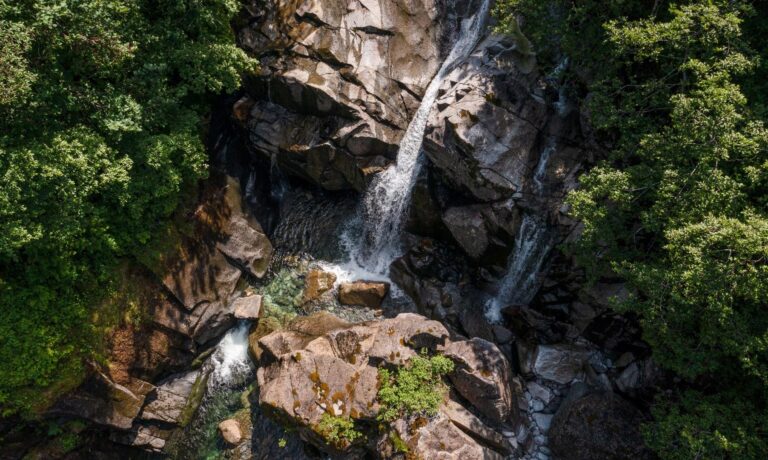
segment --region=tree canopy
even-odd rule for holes
[[[655,360],[684,379],[673,396],[658,396],[654,409],[656,423],[646,426],[647,443],[663,458],[765,458],[768,454],[768,203],[768,131],[765,126],[766,34],[768,18],[764,3],[747,1],[692,0],[679,2],[573,1],[504,0],[496,6],[502,32],[518,19],[539,49],[542,65],[551,67],[566,56],[571,60],[570,82],[590,115],[597,141],[609,153],[581,179],[581,186],[568,199],[573,214],[584,223],[584,232],[573,250],[592,278],[620,274],[638,293],[615,309],[639,313],[645,338],[653,347]]]
[[[236,44],[229,22],[240,8],[239,0],[0,0],[0,247],[0,408],[4,413],[43,408],[42,389],[55,394],[76,385],[83,374],[83,360],[91,356],[98,338],[92,318],[96,304],[108,293],[119,260],[141,251],[178,205],[183,189],[206,175],[203,116],[209,109],[212,95],[238,88],[242,74],[256,65]]]

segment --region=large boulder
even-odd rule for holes
[[[561,460],[598,460],[647,459],[654,458],[643,442],[639,427],[644,420],[641,413],[636,408],[616,394],[601,392],[585,392],[577,386],[561,406],[555,416],[548,434],[553,455]]]
[[[183,374],[172,376],[160,382],[152,393],[148,396],[147,401],[142,410],[140,417],[145,420],[165,422],[171,424],[179,424],[186,408],[190,404],[189,400],[195,386],[203,377],[200,371],[196,370]]]
[[[479,338],[464,341],[450,342],[444,349],[444,354],[456,363],[455,371],[451,374],[450,378],[457,391],[480,411],[484,415],[496,423],[502,423],[508,420],[515,406],[515,401],[511,391],[511,369],[507,360],[495,344]]]
[[[536,375],[542,378],[556,382],[560,384],[568,384],[583,373],[585,364],[589,358],[589,352],[581,347],[562,344],[556,345],[540,345],[535,348],[531,357],[530,366],[530,370]]]
[[[375,309],[380,307],[389,290],[389,284],[381,282],[359,281],[348,283],[342,283],[339,288],[339,300],[342,305],[355,305]]]
[[[275,332],[259,339],[259,345],[263,349],[257,374],[260,407],[274,418],[297,428],[303,439],[332,454],[351,454],[351,450],[361,448],[330,443],[323,437],[321,426],[325,416],[349,418],[358,423],[373,425],[379,412],[378,391],[379,368],[406,365],[410,359],[425,349],[435,353],[443,351],[459,363],[457,374],[452,379],[456,389],[465,397],[471,396],[474,409],[484,414],[490,411],[497,421],[508,418],[511,409],[502,402],[511,399],[507,390],[496,388],[496,394],[489,387],[508,378],[509,366],[494,347],[467,341],[452,342],[444,325],[415,314],[404,313],[396,317],[333,328],[315,336],[294,329]],[[410,451],[422,458],[470,459],[501,458],[499,452],[508,452],[502,436],[493,425],[486,425],[470,412],[454,401],[447,401],[435,418],[420,417],[396,420],[389,428]],[[496,447],[489,448],[474,440],[477,435]],[[478,386],[483,394],[470,395],[469,390]],[[379,432],[387,439],[387,433]]]
[[[116,383],[100,370],[94,370],[85,383],[71,393],[63,397],[49,409],[48,416],[64,416],[81,418],[92,422],[101,425],[119,430],[129,430],[141,410],[147,394],[155,388],[151,384],[137,379],[121,384]]]

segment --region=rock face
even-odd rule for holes
[[[443,1],[431,0],[358,1],[338,0],[269,0],[252,10],[252,26],[242,29],[239,35],[240,44],[259,57],[263,72],[249,83],[248,90],[253,102],[241,103],[241,107],[251,107],[248,128],[252,145],[261,153],[274,159],[284,170],[330,190],[352,189],[363,190],[370,174],[379,170],[394,158],[401,138],[419,104],[419,99],[441,64],[444,42],[455,20]]]
[[[195,370],[184,374],[173,376],[159,383],[153,393],[148,396],[148,402],[144,405],[140,417],[145,420],[163,422],[173,424],[179,424],[182,415],[189,402],[189,398],[196,383],[202,377],[200,371]]]
[[[457,391],[477,408],[484,416],[497,423],[503,423],[509,419],[515,404],[512,393],[510,381],[512,377],[509,364],[495,344],[479,338],[475,338],[465,341],[453,342],[444,348],[444,354],[456,362],[456,369],[450,377]]]
[[[471,386],[483,384],[484,395],[495,399],[474,409],[484,413],[490,409],[499,418],[507,418],[512,411],[512,396],[504,385],[510,377],[499,373],[509,372],[509,365],[495,346],[463,341],[453,342],[445,327],[418,315],[403,313],[394,318],[338,327],[334,326],[313,337],[293,330],[276,332],[262,338],[259,343],[263,350],[257,375],[260,390],[259,401],[262,408],[275,417],[298,427],[303,438],[332,453],[337,446],[329,446],[315,430],[324,414],[350,418],[364,423],[374,421],[379,409],[377,400],[378,366],[403,365],[420,350],[446,350],[446,355],[463,364],[463,369],[450,379],[459,383],[455,389],[466,397],[470,396]],[[413,430],[408,430],[404,420],[393,424],[403,441],[425,458],[495,458],[495,451],[479,444],[448,416],[442,413]],[[493,428],[487,428],[485,436],[493,438]],[[455,406],[446,412],[454,414],[459,410]],[[453,417],[467,422],[468,418]]]
[[[130,429],[134,420],[141,410],[147,394],[154,388],[150,383],[134,379],[124,385],[116,383],[103,373],[95,371],[85,383],[71,394],[59,401],[48,411],[48,415],[77,417],[92,421],[97,424],[121,430]]]
[[[439,205],[443,223],[461,249],[473,259],[502,264],[520,224],[520,215],[523,209],[532,212],[545,221],[553,220],[562,200],[562,193],[575,187],[575,176],[583,160],[583,151],[578,147],[579,137],[577,111],[570,111],[565,100],[552,101],[537,72],[531,46],[522,34],[510,37],[490,37],[480,44],[469,58],[454,69],[444,80],[440,96],[433,107],[425,134],[424,151],[441,182],[463,197],[460,206]]]
[[[603,392],[589,392],[583,395],[574,395],[564,402],[555,416],[549,432],[551,450],[556,457],[565,460],[615,460],[631,458],[636,459],[649,459],[653,457],[644,446],[639,430],[639,426],[643,419],[639,411],[630,404],[617,395]]]
[[[345,305],[356,305],[374,309],[380,307],[389,290],[389,283],[358,281],[351,283],[342,283],[339,288],[339,301]]]
[[[221,186],[210,186],[195,213],[193,222],[195,230],[192,236],[181,235],[179,249],[165,254],[154,270],[178,302],[160,305],[152,318],[164,327],[192,337],[197,343],[204,343],[221,333],[234,323],[234,297],[235,289],[244,272],[255,277],[263,277],[272,255],[272,246],[258,223],[243,207],[241,188],[233,179],[227,178]]]

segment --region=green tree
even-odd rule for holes
[[[254,62],[235,46],[230,21],[240,6],[237,0],[0,0],[0,203],[0,407],[6,412],[43,408],[50,398],[78,383],[83,374],[83,361],[92,355],[99,338],[91,317],[97,304],[108,293],[118,260],[140,253],[176,208],[183,190],[206,175],[206,156],[202,140],[204,128],[202,121],[213,95],[239,87],[241,73],[253,68]]]
[[[653,346],[656,361],[685,378],[676,397],[658,400],[654,410],[656,424],[646,429],[648,443],[664,458],[765,458],[768,453],[765,421],[768,414],[768,255],[768,134],[764,122],[765,93],[761,94],[766,75],[760,49],[766,53],[760,37],[743,31],[766,31],[765,6],[758,2],[740,1],[627,2],[507,0],[497,6],[502,30],[522,14],[532,35],[541,37],[543,66],[551,68],[562,55],[574,59],[569,82],[579,91],[596,130],[596,138],[610,153],[581,179],[581,187],[567,198],[574,214],[584,223],[584,232],[573,250],[594,279],[607,274],[623,276],[639,293],[615,308],[640,314],[645,339]],[[555,38],[546,36],[547,27],[557,31]]]

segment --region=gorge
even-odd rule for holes
[[[132,235],[157,224],[152,236],[138,235],[138,248],[115,253],[115,282],[96,275],[91,283],[105,291],[92,310],[77,317],[77,327],[99,329],[98,343],[82,355],[82,372],[72,377],[53,364],[44,379],[0,377],[15,384],[0,389],[0,459],[312,459],[575,460],[678,458],[648,440],[659,432],[673,438],[686,429],[652,424],[663,417],[658,401],[677,398],[678,390],[713,388],[658,359],[656,341],[665,328],[650,329],[647,317],[626,306],[654,300],[647,285],[670,286],[636,270],[643,255],[664,246],[648,234],[647,214],[622,222],[652,187],[633,187],[621,171],[594,178],[611,166],[636,167],[615,127],[603,130],[595,102],[605,104],[593,70],[569,45],[564,29],[545,31],[571,3],[554,1],[547,12],[526,0],[251,0],[235,2],[212,0],[197,11],[187,3],[172,13],[202,21],[186,38],[201,36],[214,23],[232,28],[237,51],[215,58],[210,48],[189,63],[180,51],[181,69],[238,61],[234,88],[213,83],[203,117],[207,173],[181,150],[192,141],[166,132],[137,146],[171,145],[168,152],[126,169],[148,171],[164,161],[186,165],[172,174],[179,203],[165,203],[166,217],[141,218],[124,229]],[[607,219],[610,230],[625,225],[628,232],[612,240],[595,231],[594,216]],[[631,253],[638,259],[610,259],[615,244],[645,245]],[[151,96],[146,106],[182,107],[192,91],[175,100]],[[118,144],[132,137],[130,123],[106,120],[107,131],[121,125]],[[121,226],[96,212],[88,231]],[[159,60],[130,70],[142,75],[165,68]],[[120,194],[104,203],[156,203]],[[208,21],[207,14],[227,4],[226,20]],[[651,134],[631,149],[660,148]],[[105,247],[117,247],[126,239],[104,234]],[[590,201],[592,191],[607,196],[604,209]],[[103,165],[94,176],[124,177]],[[759,340],[754,351],[755,375],[761,372]],[[129,98],[115,98],[124,113],[133,109]],[[760,448],[752,446],[731,458],[748,458]],[[189,113],[168,111],[164,116],[186,121]],[[152,84],[134,84],[138,95],[150,91]],[[764,268],[758,253],[744,259]],[[30,381],[44,389],[26,393]],[[149,182],[141,190],[164,191]],[[189,87],[216,79],[199,77]],[[74,154],[71,165],[88,163]],[[631,178],[651,176],[644,168]],[[639,121],[626,129],[646,129]],[[606,20],[603,31],[619,23]]]

